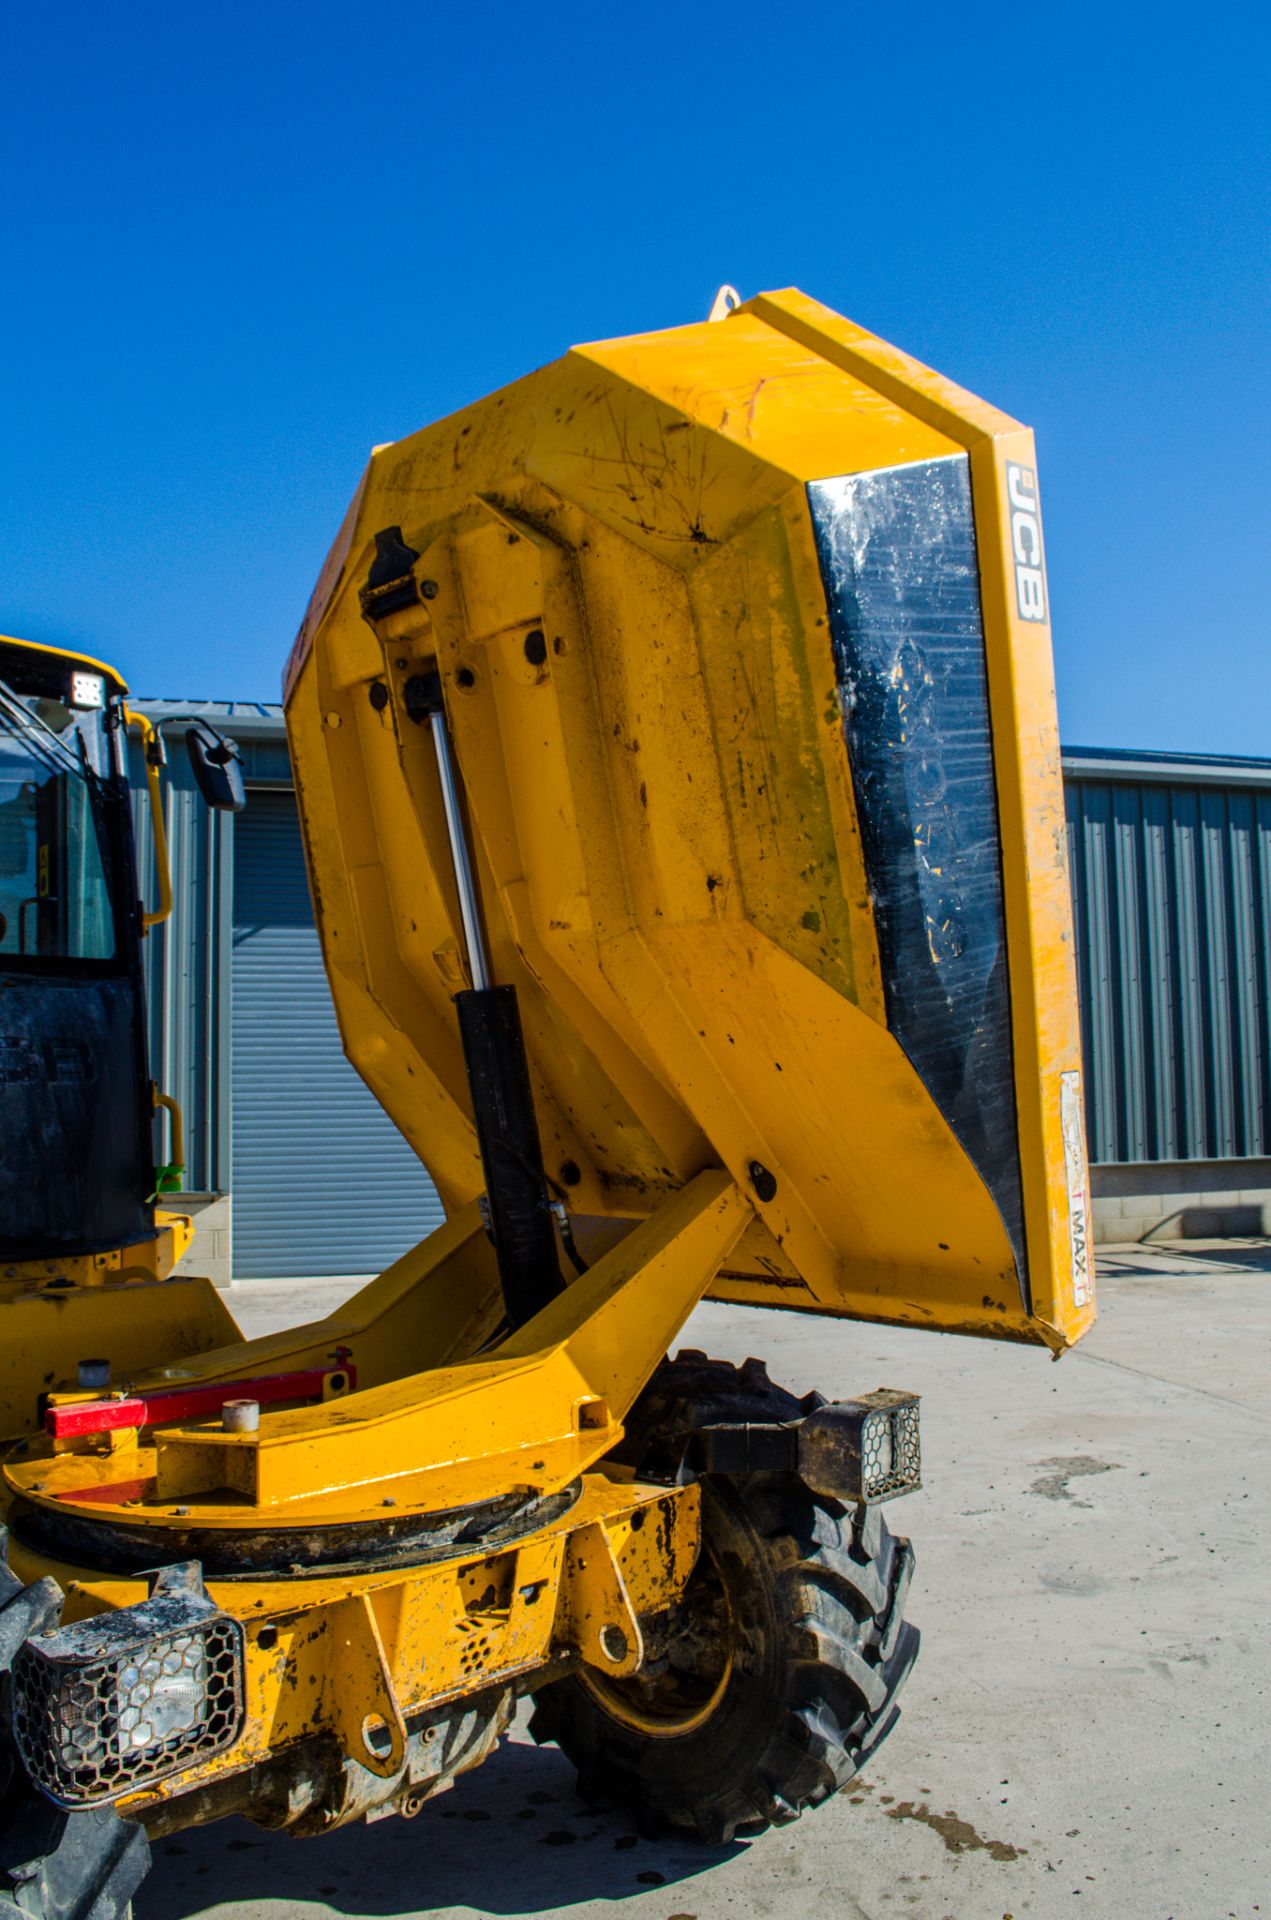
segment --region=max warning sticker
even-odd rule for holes
[[[1080,1072],[1070,1069],[1060,1075],[1061,1107],[1061,1125],[1065,1157],[1071,1244],[1073,1299],[1078,1308],[1089,1306],[1093,1296],[1093,1279],[1091,1266],[1088,1187],[1089,1183]]]

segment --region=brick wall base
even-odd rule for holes
[[[1237,1160],[1094,1166],[1091,1170],[1095,1243],[1265,1236],[1271,1233],[1271,1160]]]

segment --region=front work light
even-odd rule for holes
[[[880,1389],[849,1402],[832,1403],[807,1417],[798,1427],[799,1472],[812,1489],[843,1500],[872,1504],[917,1490],[921,1484],[919,1401],[916,1395],[892,1389]]]
[[[157,1572],[148,1601],[32,1636],[19,1649],[13,1664],[13,1720],[17,1745],[32,1780],[52,1799],[70,1808],[105,1804],[231,1746],[243,1720],[243,1632],[238,1623],[217,1609],[204,1590],[197,1561]]]

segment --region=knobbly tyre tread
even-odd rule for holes
[[[745,1621],[743,1659],[704,1727],[672,1738],[650,1736],[612,1716],[582,1676],[570,1675],[537,1693],[531,1731],[538,1742],[556,1741],[576,1766],[584,1799],[616,1798],[631,1804],[643,1831],[685,1826],[714,1845],[790,1822],[840,1791],[887,1736],[900,1716],[896,1700],[917,1654],[919,1635],[903,1616],[915,1560],[909,1541],[890,1532],[877,1507],[851,1509],[812,1493],[794,1473],[703,1477],[703,1527],[721,1558],[736,1617]],[[645,1476],[674,1480],[681,1470],[688,1435],[701,1424],[796,1420],[825,1403],[818,1394],[800,1400],[772,1384],[761,1361],[749,1360],[741,1369],[690,1351],[660,1366],[628,1420],[622,1456]]]
[[[7,1535],[0,1527],[0,1690],[4,1695],[0,1735],[0,1920],[126,1920],[130,1920],[132,1897],[150,1867],[149,1845],[144,1830],[121,1819],[110,1807],[68,1811],[57,1806],[29,1782],[9,1730],[8,1673],[22,1640],[59,1620],[63,1596],[55,1581],[46,1578],[25,1588],[6,1565]]]

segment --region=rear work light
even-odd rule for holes
[[[217,1608],[204,1591],[197,1562],[161,1569],[146,1602],[37,1634],[22,1644],[13,1662],[13,1718],[16,1743],[32,1780],[52,1799],[68,1808],[105,1804],[228,1748],[238,1736],[243,1721],[243,1634],[239,1624]]]
[[[697,1471],[712,1473],[795,1472],[812,1491],[845,1504],[874,1504],[918,1490],[921,1485],[920,1396],[902,1390],[882,1388],[849,1401],[827,1403],[798,1421],[710,1424],[687,1435],[686,1462]]]
[[[799,1426],[799,1472],[812,1490],[872,1505],[921,1488],[919,1396],[893,1389],[880,1389],[850,1402],[831,1404],[806,1418]]]

